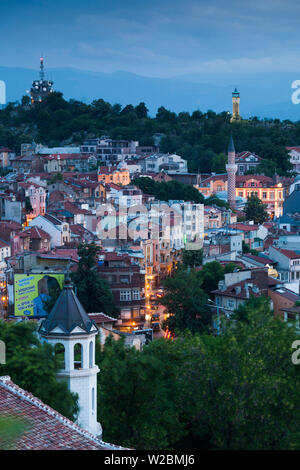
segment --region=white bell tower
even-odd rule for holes
[[[102,433],[101,425],[97,421],[97,376],[99,369],[95,362],[95,343],[98,330],[94,322],[90,319],[74,293],[70,279],[67,276],[63,289],[52,310],[48,316],[42,323],[39,329],[39,335],[48,342],[54,346],[56,354],[61,362],[61,368],[57,375],[58,380],[64,380],[68,383],[68,387],[70,391],[78,394],[79,412],[77,422],[79,426],[95,435],[101,439]]]

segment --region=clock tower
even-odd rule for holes
[[[242,120],[241,119],[241,117],[239,113],[240,95],[236,87],[234,91],[232,94],[232,113],[231,122],[238,121]]]

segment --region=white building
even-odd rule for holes
[[[66,243],[70,241],[70,233],[69,224],[60,220],[53,216],[46,213],[47,214],[37,216],[29,222],[29,227],[35,226],[39,227],[51,236],[51,248],[62,246]]]
[[[269,257],[275,262],[277,262],[276,270],[278,271],[280,280],[285,282],[292,283],[297,282],[299,286],[300,281],[300,254],[290,249],[276,248],[270,245],[269,250]],[[299,293],[299,287],[298,288]]]
[[[287,151],[288,150],[290,157],[290,162],[293,166],[293,171],[300,173],[300,147],[286,147]]]
[[[184,248],[187,242],[203,240],[204,234],[204,205],[181,201],[173,201],[171,200],[167,202],[157,201],[150,205],[149,218],[152,225],[159,233],[157,234],[153,234],[152,238],[162,238],[169,242],[171,248],[180,249]]]
[[[144,172],[149,173],[159,173],[162,169],[167,173],[188,173],[187,161],[183,159],[183,158],[176,154],[167,154],[157,153],[146,157],[140,160],[141,165]]]

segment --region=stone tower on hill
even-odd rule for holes
[[[232,113],[231,122],[238,121],[242,120],[241,119],[241,117],[239,113],[240,95],[240,94],[237,90],[237,88],[236,87],[234,91],[232,94]]]

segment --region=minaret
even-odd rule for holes
[[[231,208],[235,208],[236,194],[235,195],[236,179],[237,166],[235,163],[235,150],[232,135],[231,133],[230,140],[230,141],[228,149],[228,164],[226,164],[226,169],[228,177],[227,186],[227,196],[228,202]]]
[[[239,113],[240,95],[240,94],[237,90],[237,88],[236,87],[234,91],[232,94],[232,113],[231,122],[241,120],[241,117]]]
[[[94,322],[90,319],[74,293],[69,277],[67,275],[63,289],[53,308],[46,319],[42,322],[39,328],[39,334],[44,340],[53,345],[61,363],[61,368],[57,375],[57,379],[66,381],[70,391],[78,394],[79,400],[79,412],[77,420],[77,424],[84,429],[101,438],[102,430],[100,423],[97,422],[97,376],[99,369],[95,362],[95,340],[98,330]]]

